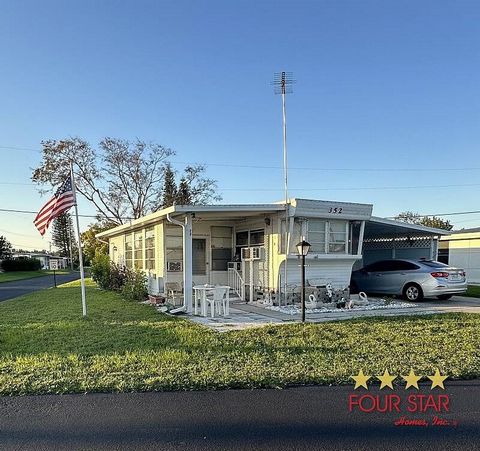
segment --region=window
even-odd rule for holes
[[[192,239],[192,271],[193,275],[206,275],[206,239]]]
[[[348,253],[353,255],[357,255],[358,254],[359,246],[360,232],[361,228],[361,222],[359,221],[352,221],[351,223],[350,221],[349,232],[349,240]]]
[[[296,254],[297,252],[296,244],[302,240],[302,222],[297,219],[294,220],[293,228],[292,232],[290,236],[290,254]],[[280,249],[280,253],[285,253],[285,220],[281,220]]]
[[[137,269],[143,269],[143,231],[139,231],[134,233],[134,268]]]
[[[430,260],[421,260],[420,263],[427,266],[434,268],[444,268],[449,266],[450,265],[441,262]]]
[[[328,251],[330,253],[346,253],[347,232],[346,225],[346,221],[329,221],[329,231],[328,244],[329,242]]]
[[[155,233],[153,227],[145,230],[145,269],[150,270],[155,270]]]
[[[308,220],[308,237],[307,241],[311,244],[310,252],[317,253],[326,253],[326,226],[327,222],[323,220],[313,219]]]
[[[128,268],[132,268],[133,251],[132,246],[132,235],[133,234],[129,233],[125,236],[125,263]]]
[[[211,231],[211,239],[212,271],[227,271],[228,267],[228,263],[232,260],[232,227],[212,226]]]
[[[240,232],[236,233],[236,238],[235,259],[238,261],[242,260],[241,259],[241,249],[244,247],[248,247],[248,231],[242,231],[244,232]]]
[[[389,262],[387,261],[380,261],[373,263],[364,267],[363,269],[368,272],[376,272],[385,271],[386,265]]]
[[[176,271],[174,272],[182,271],[183,261],[183,233],[181,227],[167,226],[165,230],[165,247],[166,251],[167,271]]]
[[[250,231],[250,246],[263,246],[264,244],[264,230],[262,229],[263,230],[258,230]]]

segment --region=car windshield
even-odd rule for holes
[[[420,263],[433,268],[442,268],[450,266],[448,265],[437,261],[429,260],[419,260]]]

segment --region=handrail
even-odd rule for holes
[[[245,298],[245,283],[240,273],[236,268],[229,265],[228,270],[228,284],[243,301]]]

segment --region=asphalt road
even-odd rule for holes
[[[53,274],[45,276],[9,282],[4,282],[0,283],[0,302],[36,291],[54,286]],[[56,274],[57,284],[60,284],[72,281],[80,278],[79,272],[73,272],[75,273],[60,275]]]
[[[9,397],[0,398],[0,450],[81,449],[122,450],[213,450],[386,450],[475,450],[480,442],[480,381],[447,382],[444,390],[421,386],[420,392],[427,394],[447,394],[449,398],[449,412],[437,414],[443,419],[458,422],[457,426],[397,426],[393,423],[403,415],[409,418],[432,420],[434,413],[378,413],[348,412],[348,398],[350,394],[397,394],[402,396],[402,404],[406,395],[419,393],[399,387],[393,391],[371,387],[369,392],[353,391],[353,386],[333,387],[305,387],[282,390],[235,390],[211,392],[185,392]]]

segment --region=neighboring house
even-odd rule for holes
[[[453,266],[465,269],[468,282],[480,284],[480,227],[467,229],[450,232],[447,236],[443,236],[439,244],[439,260]]]
[[[284,203],[236,205],[172,206],[101,233],[97,237],[109,240],[109,256],[114,262],[142,270],[149,274],[150,287],[155,287],[161,292],[167,282],[183,283],[187,302],[187,310],[191,312],[192,284],[229,284],[243,299],[253,299],[260,293],[277,295],[292,286],[300,284],[300,271],[296,245],[303,237],[312,245],[307,257],[306,278],[311,285],[332,284],[334,288],[341,289],[348,287],[353,266],[385,258],[437,258],[437,237],[448,232],[441,230],[372,217],[372,205],[355,203],[300,199],[290,199],[287,213]],[[285,251],[287,239],[289,251],[287,256]]]
[[[63,269],[67,268],[69,263],[69,259],[65,257],[61,257],[44,253],[32,252],[32,253],[29,252],[25,253],[15,253],[11,256],[15,259],[22,259],[33,258],[39,260],[41,263],[41,269],[50,269],[50,260],[58,260],[58,269]]]

